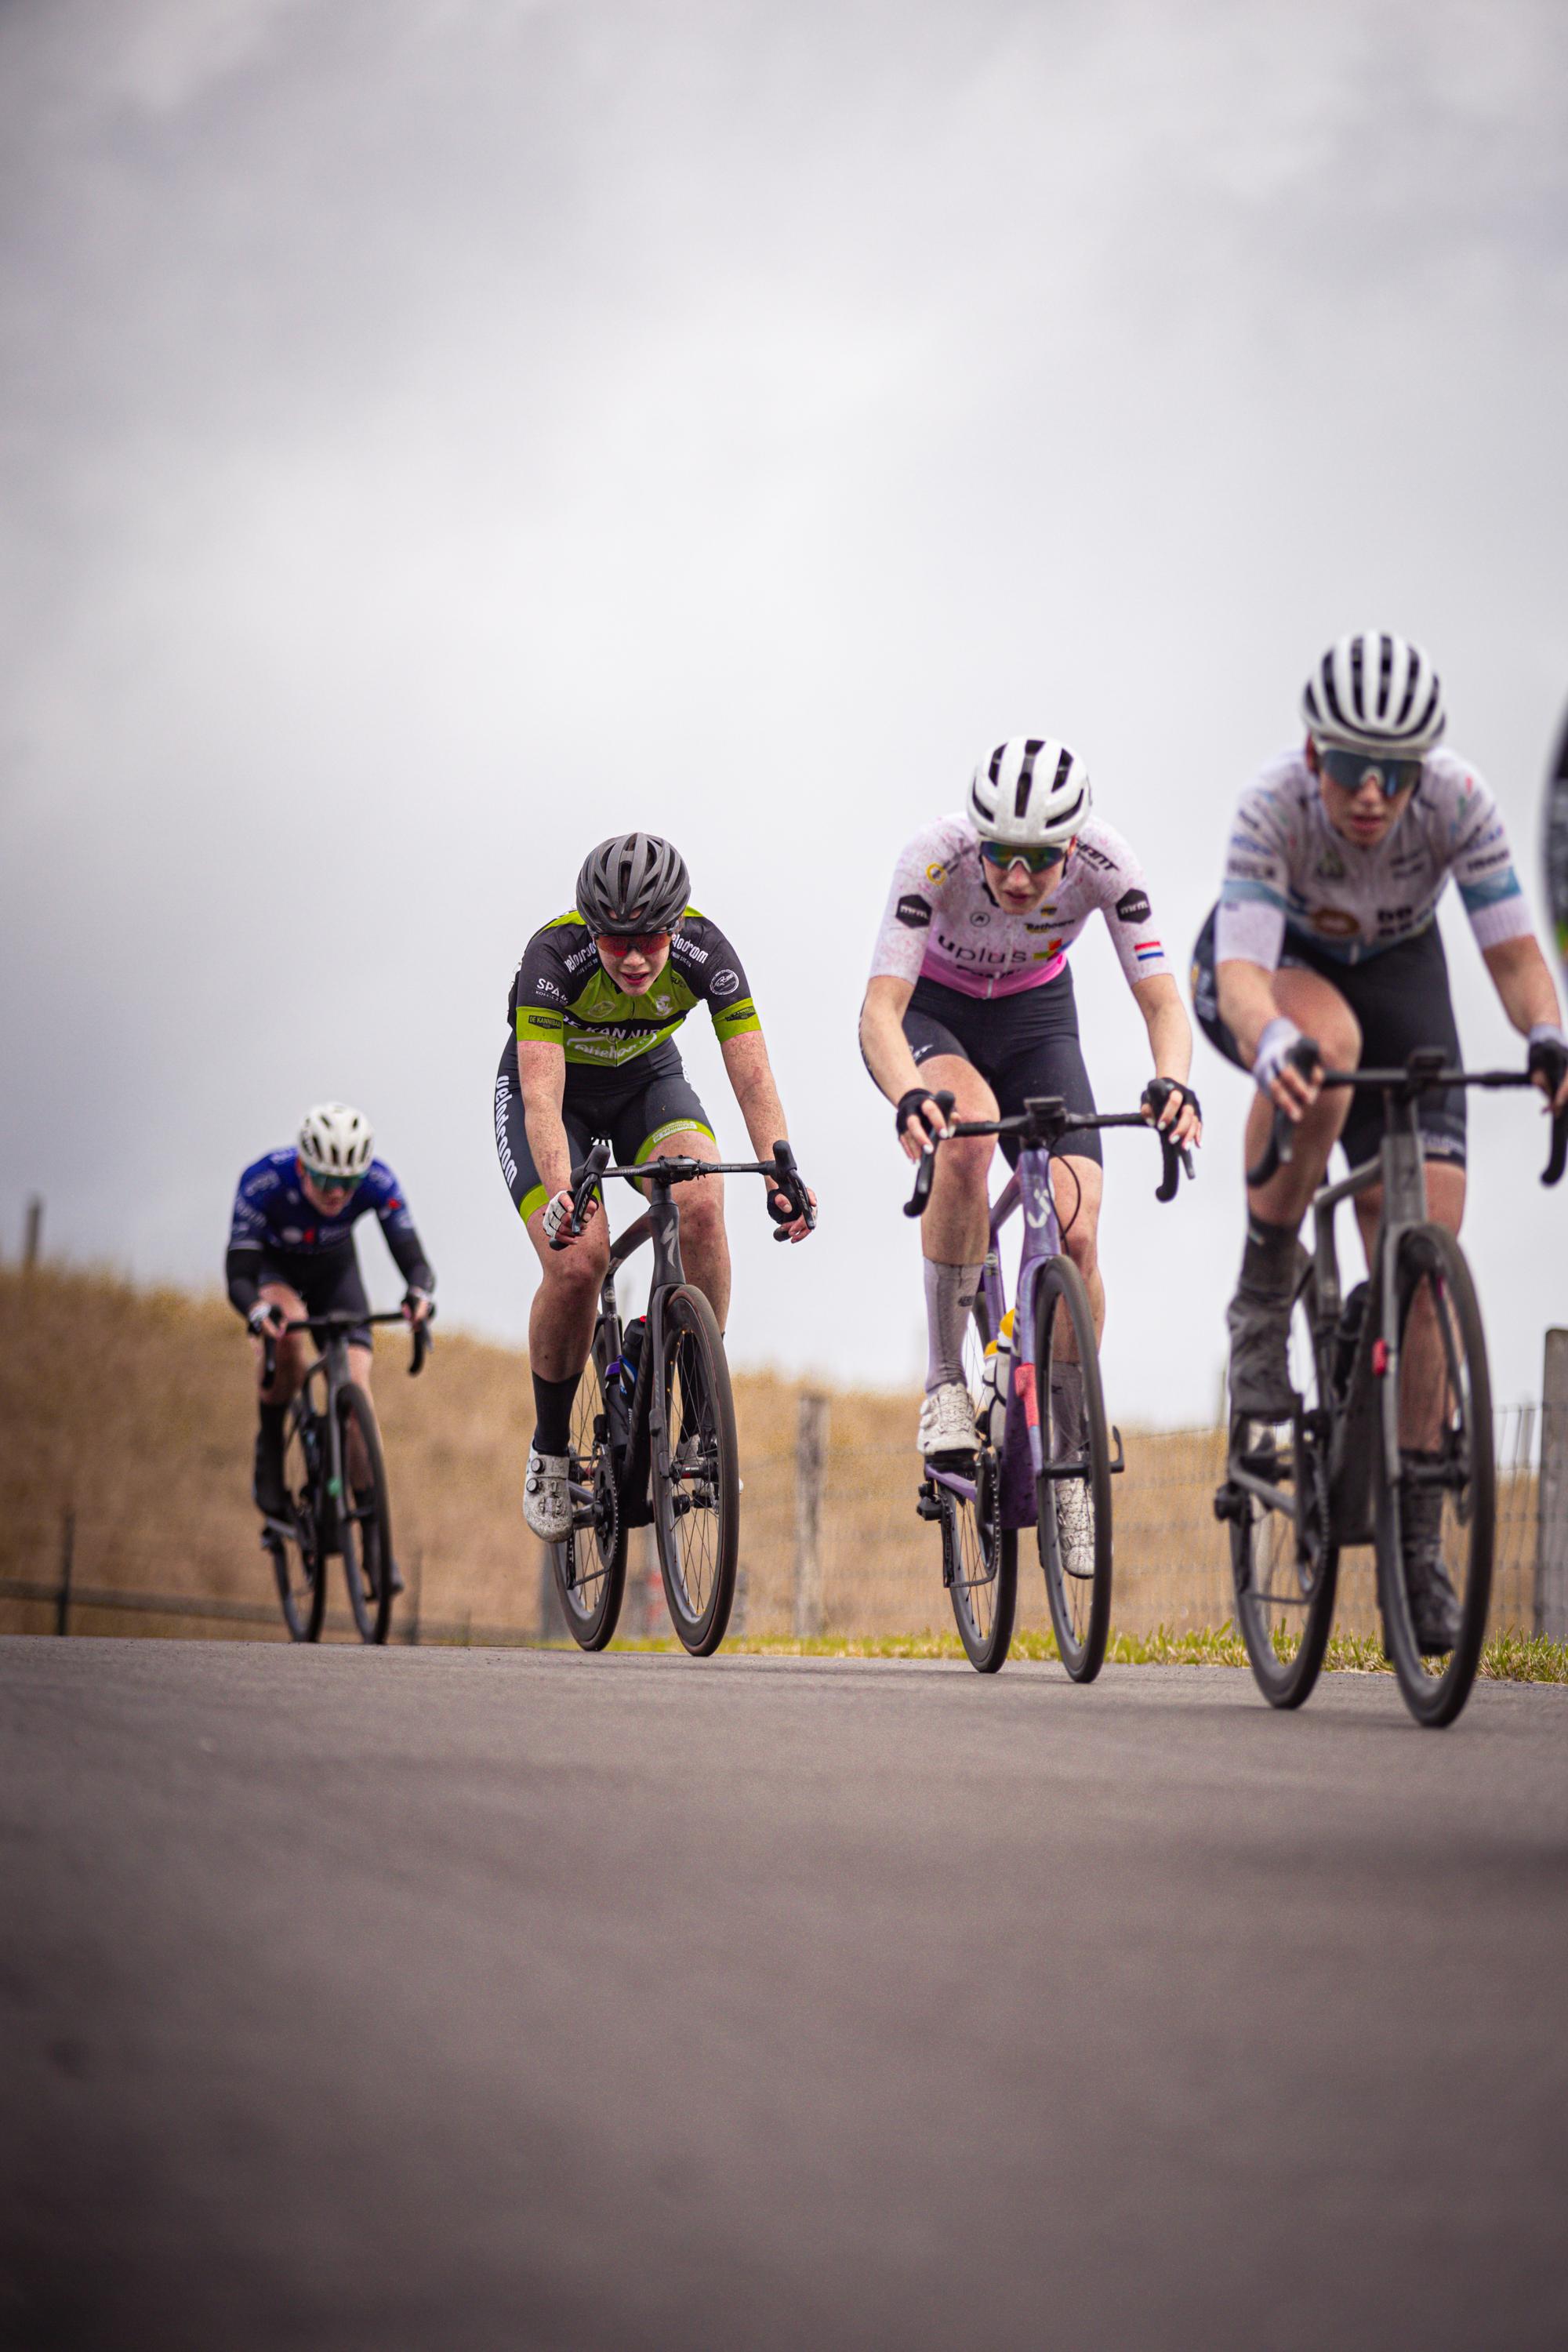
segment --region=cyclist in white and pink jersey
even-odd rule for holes
[[[1090,814],[1091,788],[1082,762],[1063,742],[1028,737],[1004,742],[974,769],[964,810],[925,829],[900,854],[878,940],[859,1028],[863,1054],[875,1082],[896,1107],[900,1142],[911,1160],[943,1125],[935,1093],[951,1091],[956,1118],[983,1120],[1017,1113],[1027,1097],[1054,1095],[1089,1116],[1096,1106],[1079,1046],[1071,977],[1064,953],[1097,909],[1103,917],[1148,1031],[1155,1075],[1143,1108],[1182,1144],[1199,1141],[1202,1118],[1188,1080],[1192,1031],[1153,920],[1143,870],[1121,834]],[[988,1171],[994,1146],[988,1138],[952,1141],[939,1157],[922,1232],[930,1349],[918,1444],[923,1455],[973,1452],[976,1423],[962,1367],[963,1343],[988,1244]],[[1106,1310],[1096,1247],[1102,1184],[1099,1136],[1090,1129],[1066,1138],[1058,1196],[1066,1247],[1086,1281],[1098,1334]]]

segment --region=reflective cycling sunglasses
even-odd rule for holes
[[[1394,759],[1348,749],[1317,746],[1320,767],[1336,785],[1352,793],[1360,790],[1369,774],[1376,778],[1384,797],[1392,799],[1419,782],[1424,762],[1418,758]]]
[[[650,958],[659,951],[671,936],[667,931],[627,935],[605,934],[598,937],[596,944],[617,958],[623,958],[637,950]]]
[[[983,859],[995,866],[1005,869],[1020,861],[1032,875],[1038,875],[1065,861],[1068,852],[1065,845],[1050,845],[1039,847],[1027,847],[985,839],[980,844]]]
[[[316,1189],[322,1192],[342,1192],[347,1195],[356,1191],[363,1179],[360,1176],[344,1176],[326,1175],[308,1167],[306,1171]]]

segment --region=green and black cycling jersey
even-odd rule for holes
[[[594,938],[574,910],[545,923],[529,940],[514,978],[508,1013],[519,1043],[553,1043],[562,1045],[569,1067],[618,1068],[647,1054],[668,1038],[700,1003],[707,1003],[720,1043],[761,1027],[748,984],[733,947],[717,924],[689,907],[672,932],[668,961],[648,990],[637,997],[616,987],[601,961]]]

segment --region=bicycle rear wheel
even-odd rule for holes
[[[709,1655],[723,1638],[732,1605],[738,1560],[739,1518],[738,1444],[729,1372],[716,1321],[706,1296],[688,1286],[677,1286],[665,1295],[661,1361],[657,1369],[668,1422],[670,1469],[668,1478],[653,1468],[656,1536],[664,1585],[673,1623],[683,1646],[693,1655]]]
[[[555,1586],[567,1626],[579,1646],[591,1653],[604,1649],[613,1636],[624,1594],[626,1550],[604,1393],[601,1360],[603,1324],[595,1328],[594,1349],[579,1382],[573,1407],[568,1454],[574,1512],[584,1514],[586,1523],[574,1526],[567,1538],[548,1547]]]
[[[1016,1532],[1001,1528],[999,1457],[988,1445],[979,1454],[975,1467],[976,1494],[973,1502],[939,1484],[944,1584],[948,1587],[959,1634],[971,1663],[982,1673],[994,1673],[1005,1661],[1013,1633],[1016,1602]]]
[[[338,1535],[351,1608],[362,1641],[378,1645],[386,1642],[394,1599],[391,1578],[393,1553],[388,1494],[379,1434],[368,1397],[355,1383],[346,1382],[338,1391],[336,1403],[344,1491],[336,1497]],[[363,1453],[358,1463],[350,1446],[355,1437]]]
[[[1496,1502],[1492,1420],[1484,1335],[1469,1271],[1457,1239],[1444,1227],[1424,1223],[1400,1234],[1395,1265],[1399,1458],[1390,1475],[1379,1417],[1376,1541],[1379,1591],[1386,1645],[1405,1701],[1417,1722],[1435,1728],[1451,1722],[1463,1707],[1476,1675],[1485,1635],[1492,1574]]]
[[[289,1535],[288,1540],[268,1526],[262,1539],[270,1556],[285,1622],[294,1642],[315,1642],[320,1638],[325,1606],[325,1576],[314,1518],[314,1469],[321,1434],[320,1422],[299,1401],[287,1416],[284,1449],[284,1482],[289,1499]]]
[[[1317,1297],[1314,1268],[1306,1264],[1292,1307],[1289,1343],[1290,1376],[1303,1406],[1298,1416],[1280,1423],[1236,1419],[1231,1430],[1231,1459],[1281,1492],[1284,1501],[1279,1508],[1244,1488],[1234,1487],[1230,1496],[1232,1577],[1237,1623],[1258,1685],[1273,1706],[1287,1710],[1301,1705],[1318,1678],[1330,1633],[1337,1589],[1339,1546],[1331,1540],[1327,1461],[1328,1430],[1314,1343]]]
[[[1087,1684],[1097,1676],[1104,1659],[1110,1609],[1112,1555],[1110,1450],[1092,1314],[1084,1282],[1071,1260],[1061,1255],[1046,1262],[1037,1286],[1035,1308],[1036,1400],[1043,1457],[1043,1471],[1037,1484],[1037,1538],[1061,1661],[1073,1680]]]

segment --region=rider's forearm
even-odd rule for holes
[[[258,1249],[231,1249],[227,1253],[226,1262],[226,1283],[229,1300],[242,1318],[247,1318],[260,1294],[257,1278],[260,1266],[260,1253]]]
[[[744,1033],[721,1043],[721,1053],[754,1153],[759,1160],[771,1160],[774,1141],[787,1139],[788,1129],[761,1030]]]
[[[1505,1009],[1514,1027],[1523,1035],[1538,1024],[1560,1025],[1561,1015],[1555,986],[1544,957],[1534,936],[1525,935],[1500,942],[1482,953]]]
[[[1190,1072],[1192,1054],[1192,1031],[1174,981],[1168,974],[1135,984],[1134,991],[1145,1020],[1155,1076],[1185,1083]]]
[[[552,1196],[569,1186],[571,1167],[570,1146],[562,1118],[565,1069],[564,1055],[557,1045],[519,1043],[518,1051],[519,1073],[529,1149],[541,1180]]]
[[[874,978],[868,988],[861,1013],[859,1032],[862,1052],[875,1081],[889,1100],[895,1103],[922,1082],[902,1028],[902,1018],[911,990],[905,984]]]
[[[1216,991],[1220,1018],[1232,1033],[1247,1067],[1253,1066],[1262,1032],[1279,1014],[1274,973],[1262,966],[1239,959],[1217,963],[1215,970]]]

